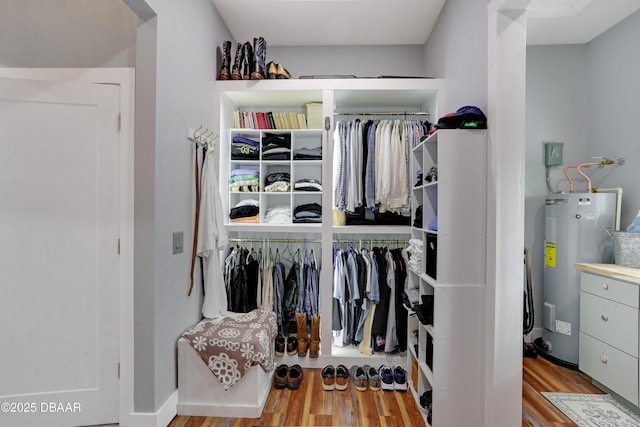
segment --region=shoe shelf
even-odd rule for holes
[[[418,370],[417,383],[412,387],[417,403],[424,392],[432,389],[433,396],[432,407],[433,423],[427,423],[427,412],[423,411],[425,423],[438,427],[450,425],[482,426],[482,396],[476,391],[482,389],[482,354],[484,350],[481,327],[484,310],[482,294],[485,282],[486,220],[486,131],[448,130],[440,129],[412,149],[412,173],[416,184],[412,192],[413,222],[411,230],[412,238],[422,241],[423,253],[420,271],[413,269],[409,275],[410,286],[419,289],[420,295],[433,295],[433,321],[427,324],[414,320],[413,328],[418,330],[418,350],[411,353],[410,362],[416,362]],[[430,183],[425,181],[427,173],[434,167],[438,167]],[[437,230],[430,230],[429,226],[437,217]],[[417,179],[420,168],[423,174],[423,180]],[[417,206],[422,206],[420,218]],[[466,411],[458,411],[462,405]]]

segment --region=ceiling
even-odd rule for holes
[[[532,45],[561,44],[583,44],[587,43],[631,14],[640,9],[640,2],[636,0],[533,0],[528,11],[527,34],[527,44]]]
[[[352,45],[423,45],[431,33],[446,0],[211,0],[236,40],[240,42],[249,40],[262,35],[270,46],[329,46]],[[532,0],[528,10],[527,43],[531,45],[540,44],[585,44],[640,8],[640,0]]]
[[[360,45],[424,45],[446,0],[211,0],[237,42],[251,40],[257,36],[263,36],[270,46],[311,46]]]

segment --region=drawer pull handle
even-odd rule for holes
[[[601,287],[603,290],[607,290],[609,287],[607,283],[603,283],[601,286]]]
[[[601,317],[602,320],[606,322],[607,320],[608,322],[608,316],[606,314],[602,314]]]
[[[605,364],[607,363],[607,359],[606,356],[602,355],[600,357],[601,362]]]

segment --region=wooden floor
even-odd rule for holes
[[[592,385],[590,377],[583,373],[556,365],[540,356],[534,359],[530,358],[523,358],[522,426],[545,426],[562,427],[578,426],[539,393],[544,391],[553,392],[588,393],[598,394],[604,392]]]
[[[359,392],[350,384],[346,391],[325,391],[321,389],[320,369],[304,369],[305,377],[299,391],[271,389],[261,419],[238,419],[228,418],[176,416],[168,427],[211,427],[226,426],[249,427],[254,425],[267,426],[424,426],[420,411],[413,398],[411,393],[372,391]],[[576,425],[560,412],[539,393],[543,391],[558,392],[603,393],[591,384],[590,378],[583,373],[558,366],[540,357],[535,359],[527,358],[523,359],[523,379],[522,426],[562,426],[567,427]]]

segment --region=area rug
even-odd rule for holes
[[[570,393],[542,392],[542,394],[569,418],[580,427],[640,427],[640,417],[625,407],[608,394],[586,394]]]

